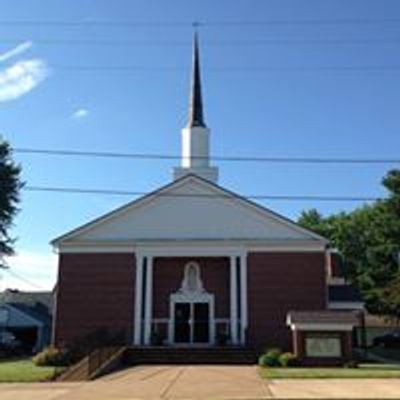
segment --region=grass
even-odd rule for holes
[[[51,380],[60,370],[54,367],[39,367],[34,364],[30,359],[14,359],[12,360],[0,360],[0,383],[11,382],[38,382]]]
[[[363,364],[356,368],[305,368],[301,367],[281,368],[272,368],[270,367],[260,368],[260,376],[266,379],[332,379],[336,378],[343,379],[350,378],[354,379],[361,378],[400,378],[400,367],[395,365],[369,364]]]

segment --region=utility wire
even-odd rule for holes
[[[383,38],[381,39],[267,39],[241,40],[237,41],[231,40],[216,40],[212,41],[202,40],[202,46],[228,47],[231,46],[275,46],[280,45],[284,46],[321,45],[365,45],[374,44],[378,45],[387,44],[400,44],[400,38]],[[192,41],[143,41],[121,40],[90,40],[56,39],[35,39],[34,43],[40,45],[53,46],[51,45],[82,46],[134,46],[141,47],[145,46],[158,47],[192,47]],[[4,39],[0,42],[8,44],[17,44],[22,42],[26,39]]]
[[[400,163],[400,158],[339,158],[307,157],[275,157],[253,156],[215,156],[209,157],[193,156],[192,158],[197,160],[208,159],[212,161],[235,162],[254,162],[277,163],[310,164],[396,164]],[[91,158],[111,158],[157,160],[181,160],[183,157],[179,155],[152,153],[130,153],[114,152],[94,151],[45,149],[29,148],[15,147],[12,152],[23,154],[47,155],[52,156],[88,157]]]
[[[113,195],[136,196],[145,196],[154,194],[161,197],[182,198],[230,198],[233,196],[229,194],[224,195],[220,194],[208,194],[172,193],[154,192],[131,191],[119,190],[93,189],[86,189],[66,187],[58,187],[30,186],[23,186],[23,190],[37,192],[54,192],[63,193],[86,194]],[[363,201],[372,201],[383,200],[383,198],[370,196],[331,196],[309,195],[249,195],[247,196],[238,196],[246,199],[261,200],[273,200],[306,201],[348,201],[352,202]]]
[[[36,288],[37,289],[45,290],[43,287],[28,279],[18,274],[11,270],[13,269],[5,269],[6,272],[15,278],[19,279],[19,280],[24,282],[31,286]]]
[[[392,72],[400,72],[400,65],[363,65],[345,66],[323,65],[321,66],[262,66],[216,67],[203,68],[203,70],[213,72],[227,72],[238,73],[242,72],[269,73],[284,73],[307,72]],[[144,72],[164,72],[186,71],[188,67],[180,66],[158,66],[134,65],[65,65],[52,65],[52,67],[58,71],[75,72],[114,72],[121,73]]]
[[[195,25],[202,28],[256,27],[271,26],[301,25],[309,26],[332,25],[351,25],[394,24],[400,23],[400,18],[392,17],[394,18],[337,18],[315,19],[272,19],[243,21],[235,20],[215,20],[194,22],[170,21],[138,21],[96,20],[4,20],[0,20],[1,26],[19,26],[74,27],[86,27],[133,28],[191,28]]]

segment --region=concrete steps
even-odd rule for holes
[[[155,347],[131,347],[127,348],[124,354],[123,361],[124,365],[152,364],[242,364],[254,364],[258,361],[256,353],[253,349],[241,347],[211,347],[205,348]]]

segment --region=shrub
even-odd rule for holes
[[[285,352],[279,355],[279,362],[280,366],[285,367],[290,367],[296,365],[297,361],[297,356],[294,354],[290,352]]]
[[[38,366],[66,366],[70,364],[70,360],[66,351],[62,350],[52,347],[47,347],[39,353],[35,355],[32,359],[33,363]]]
[[[264,367],[268,366],[270,367],[279,366],[280,364],[279,359],[281,354],[281,350],[277,348],[271,348],[273,349],[266,350],[266,352],[259,357],[259,361],[258,362],[260,366],[264,366]]]
[[[359,366],[359,365],[357,361],[358,360],[351,360],[347,361],[344,365],[344,368],[358,368]]]

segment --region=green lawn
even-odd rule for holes
[[[263,378],[270,379],[291,379],[295,378],[304,379],[318,379],[341,378],[400,378],[400,367],[395,365],[366,364],[356,368],[294,368],[296,367],[288,368],[268,368],[270,367],[260,368],[260,373]]]
[[[16,359],[12,360],[0,360],[0,383],[9,382],[37,382],[50,380],[55,375],[56,371],[56,367],[39,367],[33,364],[33,362],[29,359]]]

